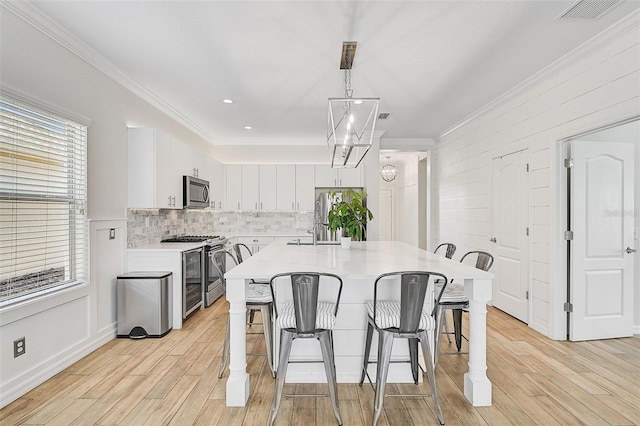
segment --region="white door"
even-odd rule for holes
[[[379,241],[389,241],[393,240],[393,214],[392,209],[393,205],[392,194],[392,189],[379,189],[379,211],[376,220],[379,221]]]
[[[570,340],[587,340],[631,336],[633,332],[633,261],[634,157],[634,148],[633,144],[586,141],[571,141],[570,152],[574,165],[570,169],[570,226],[573,233],[573,239],[570,244],[570,299],[572,306],[569,335]]]
[[[492,214],[493,230],[492,236],[494,263],[491,270],[495,275],[493,289],[493,305],[516,318],[528,324],[529,305],[528,301],[529,281],[529,249],[528,224],[529,220],[528,171],[528,152],[525,150],[494,159],[492,164],[493,198]]]

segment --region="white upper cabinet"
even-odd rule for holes
[[[292,165],[277,165],[277,185],[276,192],[277,198],[276,209],[279,211],[292,211],[296,210],[296,166]]]
[[[222,210],[226,209],[225,193],[226,181],[226,176],[225,165],[212,158],[209,158],[209,164],[207,167],[207,173],[210,184],[210,201],[211,207],[217,210]]]
[[[146,128],[128,128],[128,208],[151,208],[182,209],[182,177],[177,171],[173,156],[171,139],[169,135],[156,129]]]
[[[241,210],[242,194],[242,166],[235,164],[229,164],[225,166],[226,173],[225,171],[226,205],[226,210]]]
[[[277,208],[277,165],[259,165],[259,195],[258,210],[265,211],[275,211]]]
[[[363,185],[362,171],[363,167],[354,168],[334,169],[327,165],[315,165],[315,187],[322,187],[334,188],[343,187],[362,187]]]
[[[241,165],[241,209],[244,211],[255,211],[259,210],[259,193],[260,169],[259,165]]]
[[[295,165],[295,190],[296,206],[295,210],[302,211],[313,211],[315,208],[315,169],[313,165]]]

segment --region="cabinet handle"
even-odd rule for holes
[[[193,175],[194,177],[198,177],[198,172],[199,172],[198,168],[195,168],[194,166],[193,171]]]
[[[260,202],[260,210],[263,210],[263,204],[264,203]]]
[[[221,209],[221,201],[219,201],[219,209]]]
[[[255,206],[255,210],[258,210],[257,204],[258,204],[256,201]]]
[[[238,210],[240,210],[240,202],[238,202]]]
[[[171,196],[169,196],[168,199],[168,205],[170,208],[171,204]]]

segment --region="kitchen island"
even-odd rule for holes
[[[464,374],[464,395],[475,406],[491,406],[491,384],[486,374],[486,303],[491,299],[493,274],[460,263],[400,242],[380,241],[353,242],[350,250],[343,249],[338,245],[291,245],[284,242],[273,243],[225,274],[227,284],[226,297],[230,304],[229,312],[230,326],[230,373],[226,388],[226,406],[245,406],[249,396],[249,376],[246,370],[246,286],[250,279],[265,281],[278,272],[328,272],[339,275],[345,281],[334,333],[334,341],[338,382],[354,383],[359,381],[366,324],[365,300],[373,300],[373,284],[376,277],[385,272],[418,270],[440,272],[449,278],[464,282],[466,295],[469,299],[469,371]],[[323,366],[313,369],[313,364],[303,364],[301,369],[296,370],[296,364],[291,364],[287,373],[287,382],[325,382]],[[310,346],[316,341],[308,341],[296,348],[296,341],[290,358],[301,360],[319,359],[319,349]],[[389,382],[410,382],[409,367],[402,364],[395,364],[389,374]],[[393,359],[409,358],[406,345],[394,345]],[[278,305],[286,298],[287,294],[277,293]],[[277,286],[276,291],[280,292],[284,287]],[[376,353],[372,346],[372,354]]]

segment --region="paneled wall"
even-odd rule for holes
[[[509,94],[443,136],[433,154],[433,169],[434,243],[453,240],[461,251],[476,249],[491,251],[491,162],[493,158],[528,148],[530,159],[529,197],[530,201],[530,261],[531,265],[529,326],[548,336],[563,340],[566,335],[565,316],[562,310],[567,286],[563,277],[563,265],[560,173],[563,169],[559,140],[640,114],[640,15],[635,14],[616,27],[611,29],[528,81]],[[635,324],[640,324],[639,315],[636,311]],[[636,298],[640,292],[637,285]]]

